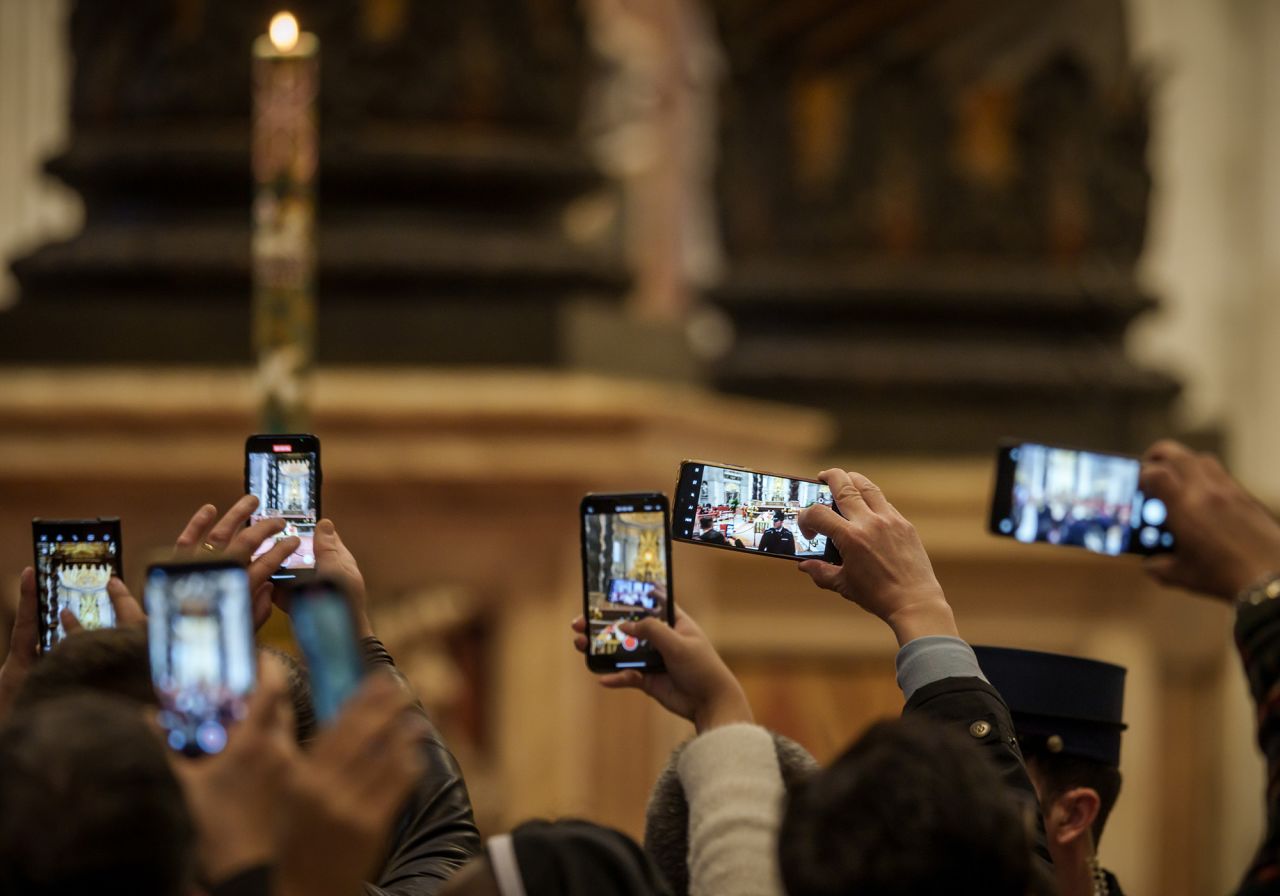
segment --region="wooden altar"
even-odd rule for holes
[[[673,386],[552,372],[329,369],[319,374],[314,429],[324,439],[325,507],[366,571],[376,627],[436,713],[466,771],[481,823],[488,834],[531,815],[576,814],[639,832],[648,788],[671,747],[691,731],[637,695],[600,690],[570,646],[568,625],[582,598],[575,510],[586,490],[671,489],[682,457],[705,457],[806,474],[835,461],[869,473],[921,531],[970,640],[1082,653],[1129,666],[1123,793],[1101,851],[1132,894],[1196,894],[1226,889],[1261,830],[1261,789],[1249,712],[1229,638],[1229,614],[1217,605],[1161,592],[1146,581],[1138,563],[1000,542],[982,531],[990,475],[986,458],[919,461],[829,456],[832,426],[822,414]],[[9,368],[0,375],[0,562],[10,584],[29,559],[29,518],[117,514],[123,518],[127,579],[136,586],[151,549],[168,545],[192,510],[208,500],[224,508],[240,493],[243,437],[255,426],[249,375],[228,370],[59,369]],[[676,598],[702,621],[745,683],[760,720],[796,737],[826,760],[875,717],[899,712],[891,637],[878,622],[834,596],[814,589],[789,563],[675,546]]]

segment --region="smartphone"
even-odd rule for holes
[[[587,621],[587,665],[594,673],[631,669],[653,672],[665,669],[661,655],[647,642],[619,630],[621,623],[656,616],[670,625],[674,623],[674,602],[670,571],[669,511],[667,498],[660,493],[588,494],[580,504],[584,593],[584,617]]]
[[[289,614],[295,639],[301,650],[309,672],[313,702],[317,720],[323,724],[334,718],[348,698],[358,689],[365,673],[365,666],[357,638],[349,600],[340,587],[326,579],[299,585],[292,590],[289,597]]]
[[[220,753],[226,746],[230,727],[243,717],[256,679],[256,655],[248,574],[243,565],[229,559],[187,563],[155,564],[148,568],[145,592],[152,678],[161,706],[159,717],[172,749],[195,757]]]
[[[120,522],[118,518],[99,518],[91,520],[45,520],[37,518],[32,520],[34,556],[38,606],[38,644],[41,653],[47,653],[66,635],[60,617],[62,609],[69,609],[85,629],[110,628],[116,625],[115,613],[106,588],[110,578],[122,575],[122,546]]]
[[[274,540],[265,542],[255,554],[254,558],[269,550],[274,542],[292,536],[300,537],[301,544],[272,577],[276,581],[289,581],[304,577],[314,571],[314,532],[321,513],[320,493],[322,481],[319,438],[310,434],[281,435],[257,434],[246,439],[245,458],[245,492],[259,498],[258,508],[248,521],[249,525],[265,518],[284,518],[287,526]]]
[[[991,533],[1027,543],[1044,543],[1076,547],[1112,556],[1128,553],[1146,555],[1171,551],[1174,547],[1174,535],[1165,528],[1167,509],[1161,500],[1144,496],[1138,487],[1141,465],[1138,457],[1012,440],[1002,443],[997,451],[996,472],[989,526]]]
[[[826,484],[817,481],[763,472],[732,465],[686,460],[680,465],[672,535],[678,541],[788,559],[823,559],[838,565],[841,561],[834,544],[823,534],[806,540],[795,519],[800,511],[814,504],[823,504],[836,509],[830,489]]]

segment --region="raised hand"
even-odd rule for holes
[[[313,541],[315,552],[317,577],[333,581],[341,586],[349,598],[355,620],[357,638],[372,637],[373,633],[367,614],[367,594],[364,580],[354,557],[342,541],[332,521],[328,519],[322,519],[317,524]]]
[[[147,623],[147,617],[139,603],[120,579],[113,576],[109,581],[107,589],[109,598],[114,610],[117,627],[144,627]],[[60,614],[60,620],[66,633],[70,634],[82,630],[82,626],[70,608],[63,608]]]
[[[1144,455],[1140,487],[1147,496],[1161,499],[1168,509],[1167,527],[1175,536],[1174,552],[1147,559],[1146,570],[1161,583],[1228,599],[1270,573],[1280,573],[1280,525],[1267,509],[1241,487],[1212,455],[1197,453],[1178,443],[1166,440],[1156,443]]]
[[[254,495],[245,495],[238,500],[228,512],[219,519],[216,507],[211,504],[203,505],[190,519],[176,541],[175,556],[187,559],[198,559],[203,556],[225,556],[246,564],[249,573],[255,629],[261,627],[270,617],[274,587],[270,577],[300,545],[300,539],[292,536],[280,540],[255,560],[250,560],[263,543],[281,533],[287,524],[281,518],[265,518],[246,528],[247,522],[259,503]]]
[[[802,511],[797,518],[802,534],[810,540],[818,533],[833,539],[844,560],[839,566],[819,560],[806,560],[797,565],[820,587],[835,591],[887,623],[897,636],[900,645],[926,635],[957,635],[954,618],[915,527],[892,506],[877,485],[861,474],[832,468],[821,473],[819,478],[829,485],[842,516],[826,505],[814,504]]]
[[[698,733],[727,724],[753,721],[751,709],[741,685],[691,616],[677,606],[674,627],[657,618],[649,617],[639,621],[623,623],[620,627],[625,633],[649,642],[663,657],[666,672],[643,672],[633,669],[602,675],[599,680],[601,686],[612,689],[627,688],[639,689],[673,713],[693,722]],[[582,653],[587,649],[586,622],[580,615],[570,624],[575,633],[574,647]]]
[[[280,850],[280,829],[287,819],[285,809],[288,792],[301,760],[294,733],[286,674],[280,662],[266,655],[259,662],[259,681],[248,702],[246,717],[231,728],[226,749],[215,756],[192,759],[174,754],[172,760],[196,825],[202,874],[215,884],[249,868],[274,862]]]
[[[372,675],[344,707],[332,725],[320,734],[294,774],[288,800],[288,815],[279,860],[279,891],[282,896],[348,896],[358,892],[384,853],[393,820],[424,770],[420,742],[427,732],[427,722],[412,711],[412,697],[388,675]]]
[[[14,702],[39,654],[38,613],[38,604],[35,573],[33,567],[26,567],[21,574],[19,584],[19,599],[7,656],[0,670],[0,720],[4,719],[12,708]]]

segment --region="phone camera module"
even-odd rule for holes
[[[1167,509],[1165,503],[1159,499],[1153,498],[1146,501],[1142,509],[1142,513],[1143,521],[1149,525],[1154,526],[1160,526],[1167,520]]]

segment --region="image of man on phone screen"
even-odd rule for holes
[[[764,532],[759,542],[758,551],[768,553],[791,555],[796,555],[796,545],[794,536],[785,526],[785,515],[782,510],[775,510],[773,514],[773,521],[772,528]]]

